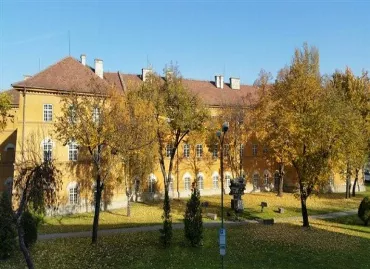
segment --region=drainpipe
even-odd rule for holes
[[[26,98],[26,89],[24,86],[23,93],[23,111],[22,128],[22,144],[21,153],[22,157],[22,161],[23,163],[25,159],[24,152],[24,148],[25,132],[25,114]]]

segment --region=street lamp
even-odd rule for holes
[[[220,154],[221,152],[220,161],[221,185],[221,227],[219,235],[220,253],[222,260],[222,267],[223,269],[224,260],[223,258],[226,253],[226,232],[224,228],[224,213],[223,215],[224,208],[223,204],[224,186],[224,181],[223,162],[224,154],[223,150],[224,146],[224,140],[226,133],[227,132],[229,128],[229,124],[228,122],[224,122],[222,126],[222,130],[217,130],[216,134],[220,141]]]

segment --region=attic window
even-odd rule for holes
[[[8,143],[5,148],[4,151],[13,150],[15,150],[15,148],[14,144],[10,143]]]

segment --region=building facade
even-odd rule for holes
[[[13,89],[7,91],[12,100],[11,116],[5,129],[0,135],[0,192],[11,188],[13,179],[16,173],[14,165],[30,147],[38,150],[41,158],[51,158],[55,159],[62,173],[63,186],[60,195],[62,205],[59,213],[89,211],[93,209],[94,186],[91,174],[84,173],[77,169],[79,161],[78,152],[78,147],[72,143],[64,145],[56,139],[53,125],[57,116],[61,116],[61,98],[66,94],[77,89],[83,94],[89,94],[89,84],[92,79],[96,80],[103,86],[114,86],[124,93],[129,83],[140,83],[151,70],[143,68],[141,74],[125,74],[118,72],[104,72],[103,60],[95,59],[94,66],[89,66],[85,55],[81,55],[80,61],[71,57],[67,57],[50,66],[34,76],[26,76],[22,81],[12,84]],[[180,163],[173,172],[170,188],[170,197],[187,197],[191,195],[191,184],[196,178],[202,195],[210,195],[219,194],[221,190],[219,153],[212,148],[207,148],[206,144],[201,142],[193,145],[184,142],[179,147],[175,162]],[[278,180],[276,172],[277,166],[274,161],[266,159],[266,149],[258,143],[257,139],[251,137],[241,145],[242,166],[247,182],[246,192],[261,191],[272,191],[277,188]],[[212,115],[216,115],[224,104],[230,105],[247,96],[253,96],[256,90],[253,86],[241,85],[239,78],[230,78],[229,82],[225,84],[223,76],[217,75],[214,81],[207,81],[184,79],[183,83],[189,90],[197,94],[209,108]],[[139,192],[139,198],[148,200],[161,198],[163,187],[163,180],[159,167],[149,175],[144,187]],[[107,196],[102,198],[106,201],[105,208],[118,208],[126,205],[126,199],[124,186],[114,181],[110,187],[104,190]],[[284,188],[289,191],[294,191],[297,186],[296,176],[293,170],[287,166],[284,183]],[[336,174],[330,181],[326,191],[344,191],[345,182],[342,175]],[[191,168],[191,157],[193,153],[200,163],[199,172],[195,175]],[[231,171],[226,167],[224,174],[227,194],[229,182],[233,176]],[[206,165],[202,163],[202,159],[207,151],[213,160]],[[168,145],[169,153],[172,148]],[[364,184],[360,184],[361,191]]]

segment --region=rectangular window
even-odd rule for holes
[[[166,149],[166,157],[170,157],[172,152],[173,148],[171,144],[167,144]]]
[[[218,176],[213,176],[212,180],[213,179],[212,181],[214,190],[215,189],[218,189]]]
[[[77,161],[78,151],[78,146],[76,142],[70,142],[68,146],[69,146],[68,151],[69,160],[72,161]]]
[[[75,123],[76,121],[76,110],[74,106],[72,104],[69,108],[69,119],[70,123]]]
[[[203,154],[203,151],[202,144],[197,144],[196,147],[196,156],[197,158],[201,158]]]
[[[51,104],[44,104],[43,107],[43,118],[44,122],[51,122],[53,118],[53,105]]]
[[[253,144],[252,147],[252,154],[253,156],[257,156],[257,151],[258,149],[257,144]]]
[[[43,153],[44,161],[46,162],[51,160],[52,158],[52,142],[50,140],[43,142]]]
[[[189,158],[190,154],[190,148],[189,144],[184,144],[184,156],[185,158]]]
[[[70,188],[69,191],[69,203],[74,205],[78,204],[78,188],[76,187],[72,188]]]
[[[93,109],[93,116],[92,114],[93,118],[93,122],[95,123],[99,123],[100,119],[100,109],[96,107]]]
[[[212,156],[213,158],[217,158],[218,156],[218,146],[216,143],[214,146],[213,144]]]
[[[224,149],[224,154],[223,152],[225,158],[226,157],[229,155],[229,147],[230,149],[229,144],[225,144],[224,147],[223,151]]]
[[[190,177],[185,177],[184,180],[184,189],[186,190],[190,190],[191,188],[191,181]]]
[[[244,145],[242,144],[240,144],[240,153],[239,151],[240,155],[240,158],[242,158],[244,153]]]

